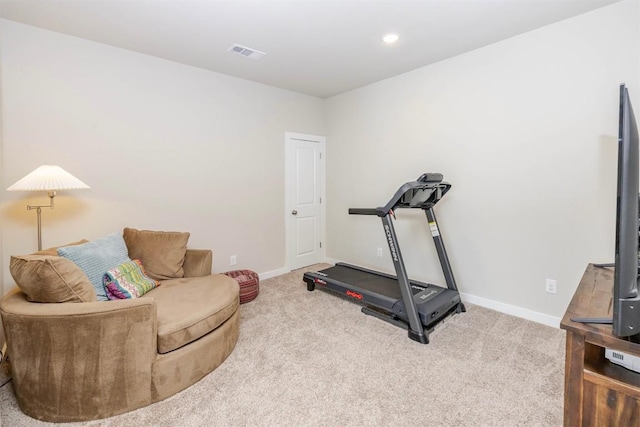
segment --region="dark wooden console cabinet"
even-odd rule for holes
[[[640,355],[640,345],[613,336],[611,325],[584,324],[571,321],[570,318],[612,318],[612,302],[613,268],[596,268],[590,264],[587,268],[561,323],[561,328],[566,331],[565,393],[564,400],[564,426],[640,426],[640,373],[634,372],[612,363],[605,358],[605,347],[633,355]]]

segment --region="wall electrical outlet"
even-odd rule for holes
[[[556,294],[557,292],[557,281],[554,279],[546,279],[545,282],[545,291],[548,293],[552,294]]]
[[[382,248],[377,248],[377,257],[381,257],[383,256],[383,252]]]
[[[237,264],[237,256],[235,255],[231,255],[230,258],[230,265],[233,266]]]

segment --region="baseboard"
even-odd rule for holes
[[[552,327],[559,328],[561,319],[560,318],[537,312],[527,309],[493,300],[464,293],[461,293],[461,299],[466,302],[486,308],[487,308],[517,317],[543,324]]]
[[[285,267],[282,268],[258,274],[260,280],[265,280],[274,277],[289,273],[291,270]]]
[[[286,266],[281,268],[274,270],[262,273],[258,273],[260,280],[264,280],[285,274],[290,273],[292,270]],[[322,262],[324,262],[334,264],[338,261],[325,258]]]

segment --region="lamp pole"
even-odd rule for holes
[[[50,205],[27,205],[27,210],[36,209],[37,215],[37,224],[38,246],[38,251],[42,250],[41,224],[41,208],[47,208],[54,209],[54,198],[56,194],[55,190],[48,191],[48,195],[50,199]]]

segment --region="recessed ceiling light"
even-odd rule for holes
[[[382,38],[383,42],[387,44],[392,44],[396,42],[399,38],[399,35],[395,33],[387,33],[389,34],[385,34]]]

